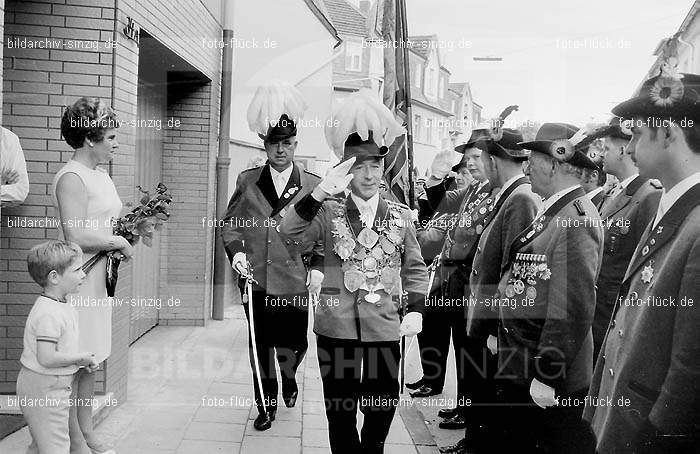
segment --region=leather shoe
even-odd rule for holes
[[[466,439],[464,438],[454,445],[439,448],[440,453],[459,454],[467,454],[467,446]]]
[[[256,430],[261,431],[267,430],[271,428],[272,422],[275,420],[276,412],[271,410],[266,413],[259,413],[258,417],[255,419],[253,425]]]
[[[422,378],[412,383],[405,383],[405,387],[412,390],[415,390],[421,387],[424,383],[424,379]]]
[[[456,413],[453,417],[446,419],[439,423],[439,428],[446,429],[464,429],[466,426],[466,422],[463,416]]]
[[[428,397],[440,394],[442,393],[442,389],[434,389],[429,386],[425,385],[421,385],[418,389],[409,395],[414,398],[419,397]]]
[[[444,408],[439,410],[437,414],[439,417],[447,419],[452,417],[457,414],[458,409],[456,408]]]
[[[297,399],[298,395],[298,391],[293,391],[290,395],[286,396],[283,396],[283,399],[287,408],[292,408],[295,406]]]

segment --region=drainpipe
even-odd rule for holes
[[[218,152],[216,162],[216,220],[221,219],[225,216],[228,200],[228,173],[230,161],[229,153],[230,139],[230,116],[232,85],[233,46],[229,45],[223,47],[221,82],[220,117]],[[219,320],[224,320],[224,303],[226,274],[231,270],[225,251],[220,229],[215,228],[214,235],[214,270],[212,319]],[[222,0],[221,2],[224,13],[223,43],[231,43],[234,36],[233,28],[234,8],[235,0]]]

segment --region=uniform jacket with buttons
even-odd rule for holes
[[[600,348],[612,315],[619,289],[626,270],[645,228],[653,219],[656,213],[661,195],[661,185],[655,180],[648,180],[638,176],[630,182],[625,190],[604,204],[601,211],[601,216],[604,221],[605,229],[605,240],[601,270],[597,283],[597,294],[596,309],[593,327],[594,343],[596,347],[596,354]]]
[[[259,284],[253,286],[253,290],[262,291],[272,295],[284,295],[306,293],[306,270],[300,254],[314,247],[311,245],[303,245],[298,241],[282,238],[276,229],[283,217],[292,209],[294,203],[312,191],[320,181],[319,177],[294,165],[292,173],[280,199],[277,195],[271,175],[269,164],[244,171],[239,175],[235,190],[231,198],[220,230],[227,253],[231,259],[236,252],[245,252],[252,267],[253,276]]]
[[[476,337],[486,337],[490,334],[496,335],[497,331],[498,309],[493,305],[494,297],[498,291],[498,285],[502,276],[509,257],[508,251],[515,238],[531,224],[542,202],[540,197],[532,191],[528,179],[524,176],[514,184],[521,183],[505,198],[495,214],[486,227],[479,241],[473,263],[473,269],[470,279],[470,285],[471,295],[468,310],[468,317],[469,335]]]
[[[293,208],[283,220],[279,229],[283,234],[306,243],[321,244],[314,248],[314,255],[319,254],[323,256],[322,269],[324,276],[318,304],[315,309],[314,332],[319,335],[340,339],[353,339],[365,342],[398,341],[399,335],[401,301],[399,287],[395,288],[391,295],[382,289],[375,292],[381,297],[377,305],[364,300],[367,290],[361,289],[351,293],[344,284],[344,261],[335,253],[334,221],[341,203],[345,203],[348,222],[356,238],[364,227],[360,220],[359,211],[350,197],[345,200],[328,200],[321,204],[309,195]],[[423,312],[428,280],[427,270],[421,255],[413,222],[402,222],[398,235],[403,248],[399,272],[403,291],[407,293],[407,312]],[[407,206],[388,201],[380,196],[377,211],[372,228],[376,233],[379,226],[386,226],[394,211],[408,216],[409,211]]]
[[[587,389],[590,383],[593,363],[592,354],[593,349],[591,327],[595,303],[595,284],[601,261],[603,242],[603,231],[598,211],[579,186],[565,195],[516,238],[509,250],[509,265],[499,285],[499,306],[500,319],[498,337],[500,376],[511,379],[518,385],[527,387],[534,378],[554,388],[557,395],[564,395]]]
[[[473,184],[467,188],[445,192],[439,185],[427,189],[428,198],[433,201],[440,200],[440,206],[444,206],[448,211],[457,208],[456,215],[452,221],[452,226],[448,229],[442,249],[440,263],[436,270],[431,293],[441,288],[446,292],[446,296],[456,301],[454,305],[445,305],[444,307],[461,311],[465,310],[462,302],[468,294],[469,276],[472,272],[472,263],[477,244],[483,232],[485,222],[492,213],[488,210],[500,188],[495,188],[487,181],[484,185]]]
[[[663,217],[655,228],[649,223],[629,265],[621,287],[617,310],[611,323],[600,355],[597,361],[590,391],[590,396],[613,401],[613,406],[587,406],[583,416],[591,422],[598,441],[598,453],[630,453],[629,444],[646,420],[662,435],[676,435],[655,440],[674,447],[665,451],[659,447],[650,452],[697,452],[698,440],[690,440],[691,434],[700,435],[700,304],[700,183],[683,195]]]

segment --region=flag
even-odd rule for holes
[[[384,0],[382,15],[382,37],[384,41],[384,72],[383,103],[392,111],[403,126],[407,128],[408,108],[404,78],[405,65],[403,48],[406,44],[407,35],[398,18],[398,2],[404,0]],[[407,137],[404,135],[397,138],[389,148],[389,152],[384,159],[385,165],[384,177],[391,195],[399,202],[409,205],[409,187]]]

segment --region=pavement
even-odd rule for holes
[[[119,454],[208,454],[212,453],[275,454],[313,454],[330,453],[320,377],[316,357],[315,336],[309,332],[309,351],[297,375],[300,393],[297,405],[290,409],[281,405],[271,429],[260,433],[252,425],[257,412],[253,404],[253,388],[247,349],[247,326],[242,306],[235,305],[227,308],[224,321],[210,321],[206,327],[156,327],[130,347],[128,398],[109,413],[96,428],[99,435],[113,445]],[[444,431],[437,428],[437,411],[450,397],[440,400],[441,396],[414,401],[405,393],[392,424],[385,448],[385,454],[433,454],[438,452],[435,440],[441,445],[453,444],[461,437],[463,431]],[[0,452],[9,454],[24,453],[29,440],[27,427],[0,441]],[[413,342],[407,356],[407,382],[421,377],[417,342]],[[454,366],[443,396],[454,395]],[[362,414],[358,411],[358,427],[362,421]]]

